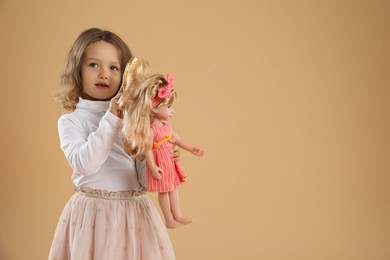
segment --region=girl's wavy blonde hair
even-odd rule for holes
[[[152,100],[157,96],[159,90],[167,86],[168,82],[164,76],[160,74],[151,75],[151,70],[150,65],[147,61],[134,58],[128,64],[124,73],[122,87],[123,93],[119,101],[119,105],[122,109],[123,117],[122,138],[125,150],[127,154],[138,159],[144,159],[144,153],[150,149],[152,144],[151,135],[151,121],[154,115],[152,104]],[[156,108],[163,105],[172,104],[176,97],[176,93],[173,91],[172,97],[168,99],[164,99]]]
[[[68,54],[67,57],[64,70],[60,78],[60,84],[58,92],[55,96],[55,98],[59,107],[62,112],[70,112],[74,111],[79,100],[79,98],[83,92],[82,88],[81,67],[85,54],[89,46],[94,43],[100,41],[104,41],[115,46],[118,51],[121,69],[121,73],[123,73],[127,62],[132,56],[131,51],[123,40],[117,35],[112,32],[99,29],[100,28],[91,28],[82,32],[75,41]]]

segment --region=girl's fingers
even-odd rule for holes
[[[120,88],[116,95],[113,97],[113,99],[118,100],[119,100],[119,99],[123,93],[123,89],[121,88]]]

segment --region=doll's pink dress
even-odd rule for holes
[[[181,183],[185,181],[186,176],[179,164],[172,158],[171,152],[173,144],[169,141],[172,135],[172,129],[168,124],[164,124],[164,125],[160,127],[155,125],[150,125],[154,133],[154,137],[152,150],[154,157],[156,165],[161,168],[163,172],[161,180],[157,180],[152,177],[152,172],[147,164],[147,190],[151,192],[166,192],[171,191],[177,188]]]

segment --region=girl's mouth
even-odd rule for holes
[[[107,84],[103,83],[99,83],[95,84],[97,87],[101,87],[108,88],[109,86]]]

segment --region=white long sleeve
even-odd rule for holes
[[[116,122],[115,115],[107,112],[102,118],[96,131],[89,134],[84,132],[87,125],[83,126],[78,124],[79,122],[72,120],[72,117],[67,116],[61,117],[58,123],[58,126],[61,143],[61,148],[74,171],[85,176],[91,175],[97,172],[105,162],[116,139],[118,132],[120,123]]]
[[[137,176],[137,168],[145,170],[136,166],[133,160],[124,152],[121,141],[118,135],[122,122],[122,120],[107,110],[109,106],[109,102],[81,100],[81,97],[76,109],[73,113],[61,116],[58,122],[58,127],[60,139],[61,147],[69,163],[73,170],[72,180],[76,186],[85,186],[93,188],[113,191],[124,190],[140,190],[140,185]]]

